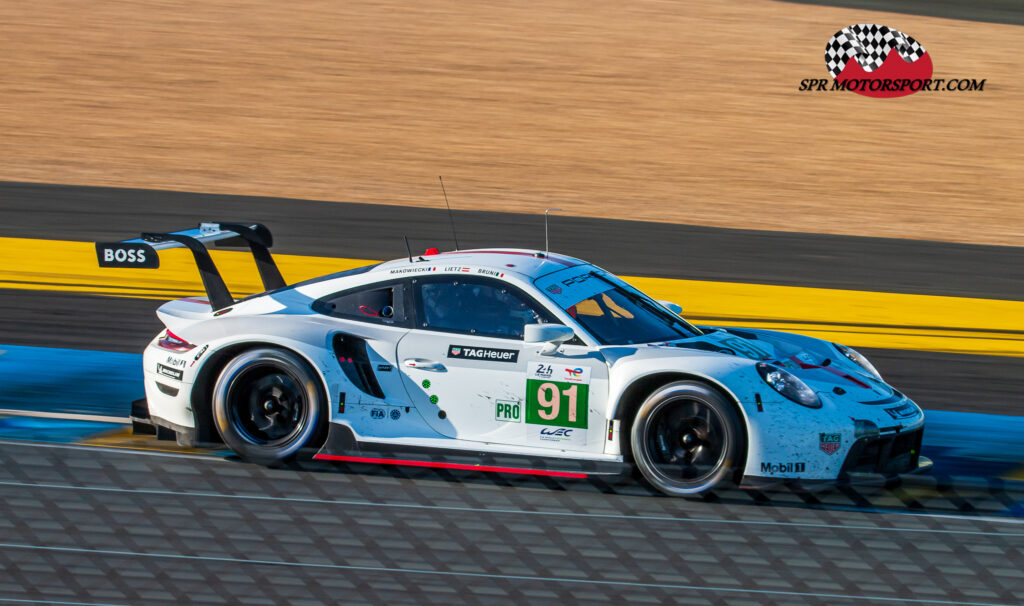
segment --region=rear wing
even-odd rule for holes
[[[267,291],[287,286],[269,251],[273,243],[271,232],[263,224],[251,224],[202,222],[196,229],[167,233],[143,233],[140,238],[117,242],[95,243],[99,267],[138,268],[159,268],[158,251],[174,248],[188,248],[193,254],[213,311],[228,307],[234,303],[234,299],[230,293],[205,246],[206,242],[216,242],[218,246],[239,246],[247,244],[254,256],[263,285]]]

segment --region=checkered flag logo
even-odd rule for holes
[[[913,63],[922,57],[926,51],[916,40],[900,31],[883,25],[867,24],[859,24],[846,27],[832,36],[826,46],[825,59],[827,67],[833,78],[839,76],[850,59],[855,59],[866,73],[870,73],[881,67],[890,53],[895,49],[907,63]]]

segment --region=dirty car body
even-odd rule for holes
[[[693,325],[611,273],[578,259],[521,248],[437,252],[381,263],[287,286],[270,279],[267,292],[239,300],[211,290],[210,264],[203,274],[209,296],[168,301],[156,313],[167,328],[153,339],[144,352],[146,401],[136,405],[135,420],[173,431],[184,444],[223,441],[246,458],[266,464],[313,448],[317,459],[380,464],[398,464],[575,477],[624,472],[638,465],[644,479],[667,494],[698,494],[730,481],[744,486],[845,481],[857,472],[893,476],[927,467],[920,451],[925,415],[914,402],[886,383],[866,359],[852,349],[806,336],[763,330]],[[147,268],[161,246],[173,246],[188,238],[202,244],[246,229],[240,224],[208,224],[167,241],[160,233],[138,240],[96,245],[100,259],[117,257],[118,246],[146,249]],[[250,247],[267,270],[269,231],[257,224],[248,233]],[[194,243],[187,243],[203,270],[204,262]],[[258,226],[263,250],[251,243]]]

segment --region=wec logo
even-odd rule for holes
[[[551,429],[547,428],[543,428],[539,431],[541,436],[548,436],[552,438],[558,437],[571,438],[574,430],[573,429],[563,428]]]

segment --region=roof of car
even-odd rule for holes
[[[380,264],[373,271],[397,274],[406,273],[418,273],[430,271],[469,271],[463,268],[483,268],[501,272],[514,272],[534,279],[544,275],[570,267],[587,264],[582,260],[560,254],[527,249],[486,248],[482,249],[460,250],[427,255],[414,255],[411,264],[408,258],[398,259]]]

